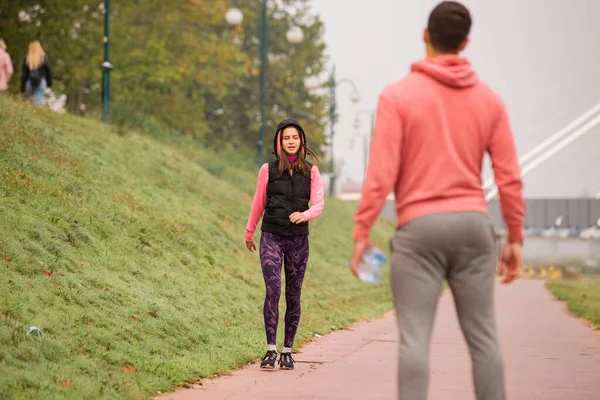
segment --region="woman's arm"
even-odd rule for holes
[[[25,91],[26,86],[26,82],[29,76],[29,69],[27,66],[27,65],[26,61],[24,61],[22,66],[21,83],[21,93],[24,93]]]
[[[322,182],[319,170],[316,165],[311,168],[311,185],[310,208],[303,213],[307,221],[317,218],[321,213],[324,207],[324,191]]]
[[[269,176],[269,167],[267,162],[260,169],[258,175],[258,180],[255,194],[251,209],[249,218],[246,226],[245,237],[245,242],[252,242],[258,223],[262,217],[266,206],[266,192]]]
[[[44,67],[46,71],[46,77],[47,87],[50,88],[52,87],[52,73],[50,65],[48,60],[46,58],[44,65]]]

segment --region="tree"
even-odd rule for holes
[[[240,5],[245,15],[244,24],[235,28],[227,26],[224,16],[231,3],[224,0],[180,0],[171,2],[160,0],[130,0],[111,3],[110,28],[110,59],[115,67],[111,75],[113,123],[148,130],[151,123],[167,131],[194,136],[213,146],[254,148],[258,134],[259,61],[258,56],[258,0],[241,0]],[[103,58],[103,34],[104,9],[102,0],[13,0],[0,7],[0,30],[4,35],[18,70],[26,55],[27,43],[38,38],[48,54],[54,73],[54,91],[67,94],[70,111],[97,113],[100,107],[101,75],[100,65]],[[307,0],[286,0],[272,6],[292,10],[294,20],[301,22],[305,41],[295,46],[288,45],[285,35],[291,23],[290,18],[270,19],[270,56],[267,87],[267,136],[281,119],[292,117],[301,120],[307,131],[311,146],[316,150],[323,144],[327,97],[309,88],[308,82],[322,73],[324,66],[323,22],[309,13]],[[18,78],[11,83],[11,91],[18,91]]]
[[[325,63],[323,36],[323,22],[317,17],[309,14],[305,0],[296,0],[274,5],[288,10],[295,6],[296,10],[293,16],[294,21],[301,23],[305,38],[300,44],[290,45],[286,39],[286,33],[293,22],[289,17],[270,19],[268,80],[266,87],[266,129],[265,152],[271,154],[270,138],[279,121],[290,117],[300,120],[308,135],[309,145],[316,151],[324,142],[324,129],[326,122],[328,97],[309,88],[309,79],[321,76]],[[228,28],[232,41],[236,41],[252,61],[248,67],[251,73],[241,83],[240,91],[220,100],[207,97],[207,103],[218,104],[207,113],[207,119],[214,139],[223,138],[238,141],[234,144],[253,147],[258,139],[259,121],[259,74],[260,70],[259,51],[259,2],[255,0],[245,0],[238,3],[244,15],[243,24],[235,28]],[[273,14],[274,9],[270,8],[269,14]]]
[[[17,71],[16,78],[11,81],[11,90],[15,92],[19,90],[21,67],[26,57],[29,43],[34,40],[40,41],[49,59],[55,79],[54,89],[66,94],[72,109],[78,109],[85,99],[99,97],[100,84],[98,79],[102,53],[89,51],[95,47],[95,43],[101,43],[102,33],[102,7],[98,6],[99,1],[92,2],[87,0],[38,1],[32,0],[16,0],[7,2],[0,7],[0,30],[6,41]]]

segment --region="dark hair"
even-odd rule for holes
[[[436,50],[443,53],[454,53],[458,51],[461,45],[469,35],[472,23],[470,13],[466,7],[455,1],[443,1],[431,11],[428,22],[428,28],[431,46]]]
[[[283,149],[283,129],[280,136],[279,134],[279,144],[281,147],[281,153],[279,156],[278,169],[280,177],[284,171],[292,170],[305,175],[310,172],[310,166],[306,160],[305,153],[315,159],[318,164],[318,158],[312,150],[307,147],[301,138],[301,142],[300,147],[296,155],[296,160],[292,163]],[[302,135],[295,126],[289,126],[285,128],[293,128],[297,130],[302,139]]]

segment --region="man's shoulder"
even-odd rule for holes
[[[412,80],[410,75],[407,76],[388,83],[384,86],[380,93],[380,97],[384,97],[396,95],[402,92],[402,89],[408,85],[410,85]]]
[[[419,88],[423,89],[423,85],[427,83],[428,78],[421,74],[413,72],[409,72],[407,75],[399,79],[390,82],[384,86],[380,93],[380,97],[389,98],[396,98],[401,97],[407,93],[413,94],[418,93],[421,91],[416,92],[410,89]]]
[[[496,113],[501,112],[505,109],[504,101],[500,93],[483,81],[479,81],[476,85],[476,90],[478,90],[477,97],[481,99],[480,102],[487,104],[490,110],[495,110]]]

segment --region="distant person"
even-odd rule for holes
[[[12,61],[10,56],[7,51],[7,47],[5,41],[0,37],[0,94],[5,93],[8,89],[8,84],[12,76],[14,71]]]
[[[264,164],[259,170],[257,188],[246,229],[245,238],[247,248],[252,252],[257,251],[253,237],[258,223],[262,216],[260,247],[259,253],[266,290],[266,295],[263,309],[267,343],[267,351],[261,362],[261,368],[274,369],[277,358],[276,339],[279,316],[279,302],[281,291],[281,272],[283,263],[285,274],[285,290],[286,304],[284,345],[279,360],[280,369],[294,369],[294,362],[291,352],[300,319],[301,309],[300,299],[302,286],[309,256],[309,221],[318,217],[321,213],[324,206],[324,192],[318,168],[305,160],[308,154],[317,160],[315,155],[306,145],[306,134],[297,120],[286,119],[278,125],[274,140],[274,148],[275,160]]]
[[[380,95],[367,175],[355,220],[353,272],[357,276],[357,264],[368,245],[369,234],[390,192],[394,190],[397,215],[397,231],[391,242],[391,282],[400,336],[398,375],[398,400],[426,400],[428,395],[429,351],[437,304],[444,280],[448,281],[455,303],[460,324],[471,354],[475,391],[477,400],[505,400],[504,363],[499,344],[494,304],[496,254],[493,228],[487,214],[487,206],[482,185],[482,162],[486,151],[490,155],[499,192],[503,216],[508,228],[508,236],[500,264],[503,284],[513,281],[521,271],[524,210],[521,174],[508,116],[501,98],[477,77],[468,60],[459,55],[467,46],[471,23],[470,13],[462,4],[445,0],[432,9],[424,35],[427,57],[413,64],[407,77],[386,86]]]
[[[28,53],[22,67],[21,88],[21,93],[25,93],[29,97],[33,98],[33,103],[38,105],[42,103],[46,91],[52,87],[52,74],[49,62],[43,49],[39,41],[34,41],[29,44]]]

